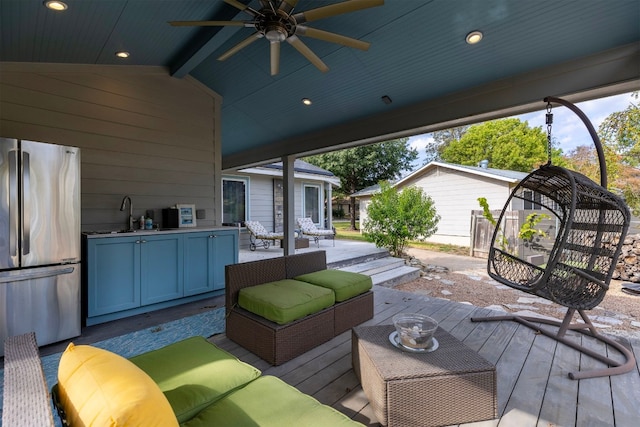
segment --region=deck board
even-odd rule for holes
[[[392,316],[401,312],[420,312],[436,318],[442,327],[497,367],[499,419],[465,424],[459,427],[593,426],[637,427],[640,418],[640,364],[630,373],[611,377],[595,378],[576,381],[568,378],[568,372],[603,367],[602,363],[515,322],[509,321],[470,322],[470,318],[500,315],[500,313],[442,299],[375,286],[374,315],[365,325],[390,324]],[[379,427],[367,399],[351,367],[351,332],[349,331],[280,366],[273,367],[220,334],[210,339],[222,348],[262,370],[264,374],[274,375],[369,427]],[[577,332],[569,331],[567,336],[592,348],[607,350],[605,344]],[[640,356],[640,340],[620,338],[634,350],[636,357]]]

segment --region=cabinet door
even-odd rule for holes
[[[87,317],[102,315],[138,307],[140,306],[140,249],[139,239],[135,237],[128,238],[115,238],[89,239],[87,243]]]
[[[146,305],[183,297],[183,254],[182,244],[183,240],[181,234],[164,234],[152,236],[141,236],[140,255],[141,267],[141,304]]]
[[[184,269],[185,273],[184,280],[184,296],[194,295],[214,290],[214,275],[213,246],[214,236],[213,232],[187,233],[184,236]]]
[[[215,268],[214,273],[214,290],[225,289],[225,265],[234,264],[238,262],[238,236],[237,231],[233,231],[219,231],[214,233],[215,238],[213,239],[214,255],[214,264]]]

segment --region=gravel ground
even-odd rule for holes
[[[410,249],[408,254],[420,261],[425,267],[423,277],[413,281],[395,286],[396,289],[413,292],[454,301],[469,303],[479,307],[486,307],[511,313],[519,313],[524,312],[529,315],[541,315],[561,319],[567,309],[549,301],[503,285],[490,278],[486,272],[486,261],[475,258],[449,255],[416,249]],[[603,332],[640,338],[640,296],[632,296],[621,291],[622,281],[612,281],[608,292],[600,305],[587,313],[594,324]]]

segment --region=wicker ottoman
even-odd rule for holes
[[[492,419],[497,417],[496,374],[495,367],[440,327],[434,334],[439,343],[439,349],[426,353],[407,353],[393,346],[388,337],[395,329],[392,325],[370,326],[364,326],[352,328],[352,360],[354,371],[360,380],[362,387],[379,422],[389,427],[442,426]]]

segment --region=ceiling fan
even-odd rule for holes
[[[280,53],[280,43],[285,41],[291,45],[321,71],[326,72],[329,68],[315,53],[304,44],[298,36],[305,36],[363,50],[368,50],[370,43],[334,33],[312,28],[302,24],[329,17],[377,6],[383,5],[385,0],[349,0],[301,12],[292,13],[299,0],[259,0],[261,7],[258,11],[237,0],[223,0],[228,4],[235,7],[251,16],[251,20],[243,21],[172,21],[168,23],[173,26],[238,26],[254,28],[256,32],[221,55],[218,59],[222,62],[260,38],[266,38],[270,44],[271,75],[277,75],[279,71]]]

